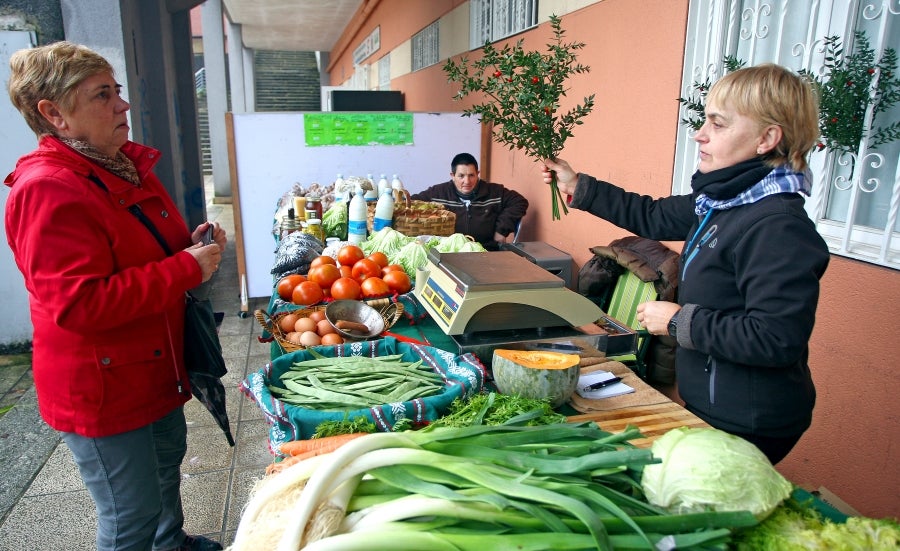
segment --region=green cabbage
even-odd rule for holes
[[[349,215],[347,201],[335,202],[323,215],[322,226],[326,237],[336,237],[342,240],[346,240],[348,231]]]
[[[414,279],[417,269],[425,266],[427,262],[427,251],[425,247],[416,241],[413,241],[402,247],[394,257],[390,257],[394,263],[400,264],[408,275]]]
[[[408,237],[402,233],[390,227],[385,227],[369,236],[367,240],[363,241],[360,245],[366,255],[371,254],[376,251],[382,252],[390,258],[394,257],[403,247],[416,239],[412,237]]]
[[[443,239],[435,248],[441,253],[450,252],[480,252],[485,250],[483,246],[476,242],[471,240],[463,234],[459,233],[455,233]]]
[[[669,431],[653,443],[651,451],[662,463],[644,466],[641,484],[648,502],[674,513],[684,513],[708,511],[750,511],[761,521],[792,493],[793,485],[777,472],[762,452],[746,440],[717,429],[680,427]]]

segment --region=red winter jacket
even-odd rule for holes
[[[44,136],[36,150],[22,157],[4,182],[11,188],[6,205],[5,227],[7,239],[28,290],[33,327],[33,373],[41,415],[52,428],[89,437],[101,437],[132,430],[156,421],[190,399],[190,389],[182,359],[185,292],[201,283],[201,268],[190,254],[182,251],[192,242],[184,219],[152,170],[161,152],[129,141],[121,150],[134,162],[142,181],[140,189],[98,166],[53,137]],[[155,238],[127,208],[137,203],[160,231],[175,254],[168,258]],[[93,174],[109,189],[105,191],[87,177]]]

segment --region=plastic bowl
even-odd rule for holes
[[[382,333],[385,328],[384,319],[378,311],[364,302],[355,300],[336,300],[326,306],[325,311],[326,319],[334,326],[338,334],[345,338],[353,340],[366,340]],[[362,324],[368,328],[367,332],[352,330],[342,329],[337,326],[339,321],[347,321]]]

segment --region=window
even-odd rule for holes
[[[439,61],[439,31],[438,22],[434,22],[412,37],[411,43],[412,55],[412,72],[429,66],[435,64]]]
[[[888,47],[900,52],[900,17],[895,3],[882,0],[865,0],[848,4],[839,0],[826,0],[819,2],[783,2],[752,0],[725,2],[710,0],[690,0],[687,36],[695,38],[686,44],[682,91],[684,97],[691,94],[694,82],[715,81],[722,73],[724,56],[734,56],[750,65],[775,62],[797,71],[805,70],[818,74],[823,70],[825,36],[841,36],[845,53],[852,52],[855,33],[864,32],[878,60]],[[864,138],[856,154],[837,155],[827,150],[811,152],[809,162],[814,176],[813,195],[806,201],[806,209],[832,253],[900,270],[900,140],[874,147]],[[690,193],[690,175],[696,169],[697,147],[688,128],[680,125],[676,150],[674,193]],[[900,105],[894,105],[889,111],[877,113],[871,127],[883,127],[900,118]]]
[[[474,49],[481,48],[487,42],[493,42],[523,31],[537,24],[537,0],[471,0],[470,7],[470,47]]]
[[[378,89],[384,91],[390,91],[390,54],[388,53],[378,60]]]

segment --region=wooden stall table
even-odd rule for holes
[[[600,351],[582,355],[600,358],[602,363],[582,368],[582,374],[600,370],[609,371],[622,378],[623,383],[635,389],[635,392],[602,399],[586,399],[575,393],[567,406],[580,413],[568,416],[569,420],[574,422],[591,421],[596,423],[605,431],[617,433],[623,431],[629,425],[637,426],[645,437],[629,441],[637,447],[649,447],[654,440],[669,430],[683,426],[692,427],[710,427],[707,423],[645,382],[623,363],[605,359]]]

